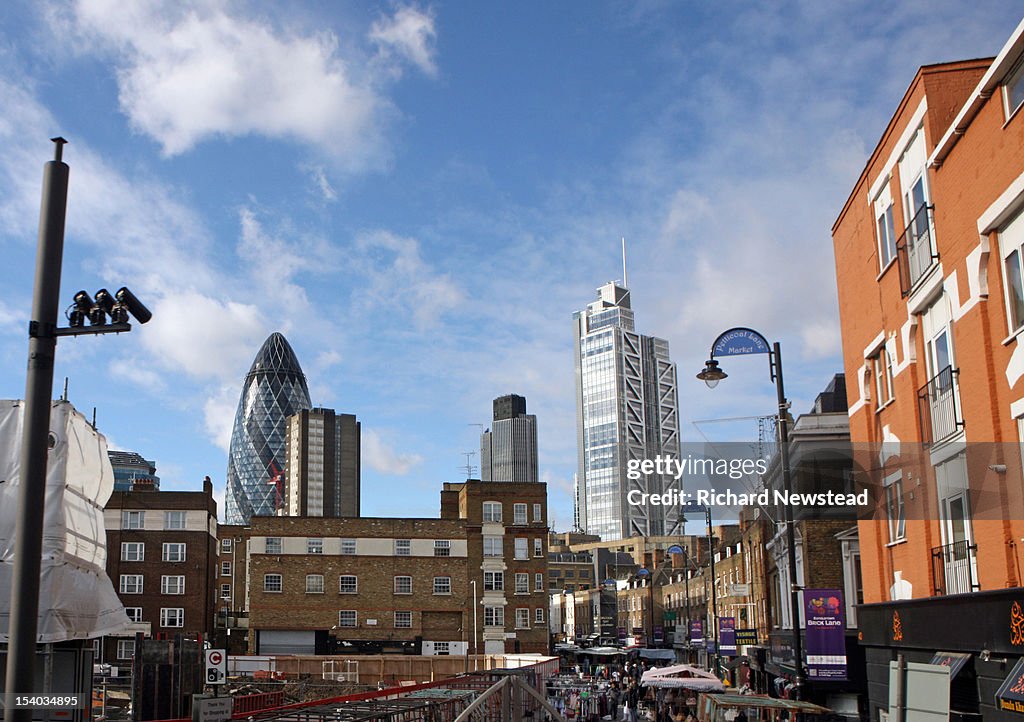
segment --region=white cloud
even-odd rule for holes
[[[395,53],[411,62],[428,76],[436,76],[437,70],[434,58],[433,44],[436,34],[433,16],[413,7],[404,7],[398,9],[392,17],[383,18],[374,23],[369,34],[370,39],[378,43],[381,53],[386,57],[391,53]]]
[[[379,131],[390,103],[373,88],[372,78],[360,78],[358,66],[342,57],[337,37],[328,31],[305,35],[280,31],[265,20],[228,13],[225,3],[199,1],[179,4],[150,2],[132,4],[131,8],[109,0],[80,0],[75,6],[74,18],[78,31],[96,47],[115,54],[121,107],[135,128],[159,141],[165,155],[176,155],[211,137],[237,137],[255,133],[310,144],[350,166],[361,167],[380,155],[382,145]]]
[[[229,451],[235,411],[238,405],[240,390],[237,385],[225,384],[209,393],[203,405],[204,425],[214,444],[225,452]]]
[[[115,378],[125,380],[151,392],[164,390],[166,386],[164,378],[152,369],[135,359],[119,358],[110,363],[110,372]]]
[[[361,459],[371,468],[381,473],[397,475],[405,475],[413,468],[423,462],[423,458],[419,455],[414,453],[403,453],[395,450],[393,446],[378,432],[364,426],[361,431]]]

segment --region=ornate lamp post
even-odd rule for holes
[[[729,376],[720,367],[715,357],[766,354],[769,359],[770,377],[776,386],[778,406],[778,423],[783,483],[786,494],[792,494],[792,482],[789,461],[788,436],[788,404],[784,389],[781,348],[779,342],[770,345],[763,335],[751,328],[737,327],[728,330],[718,336],[712,345],[709,359],[697,378],[705,382],[710,389]],[[796,671],[794,698],[800,699],[804,682],[802,647],[799,620],[799,589],[796,579],[796,550],[795,529],[792,505],[785,505],[785,515],[789,582],[792,613],[793,646]]]

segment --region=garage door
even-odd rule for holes
[[[260,630],[258,634],[259,641],[257,654],[273,655],[278,654],[307,654],[311,655],[315,653],[315,631],[275,630]]]

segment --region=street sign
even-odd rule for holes
[[[229,696],[223,697],[210,697],[198,694],[193,696],[193,722],[226,722],[231,719],[233,710],[233,698]]]
[[[221,685],[226,683],[227,659],[226,649],[210,649],[205,651],[205,680],[207,685]]]
[[[729,586],[729,596],[750,596],[750,583],[735,583],[730,585]]]

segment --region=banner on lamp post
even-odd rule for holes
[[[703,628],[703,620],[694,620],[690,622],[690,642],[698,645],[703,643],[704,639]]]
[[[803,591],[803,599],[806,624],[806,657],[808,676],[816,679],[847,680],[847,669],[844,604],[842,591],[838,589],[808,589]]]
[[[719,617],[719,640],[720,638],[719,648],[722,655],[735,655],[737,651],[735,635],[735,617]]]

